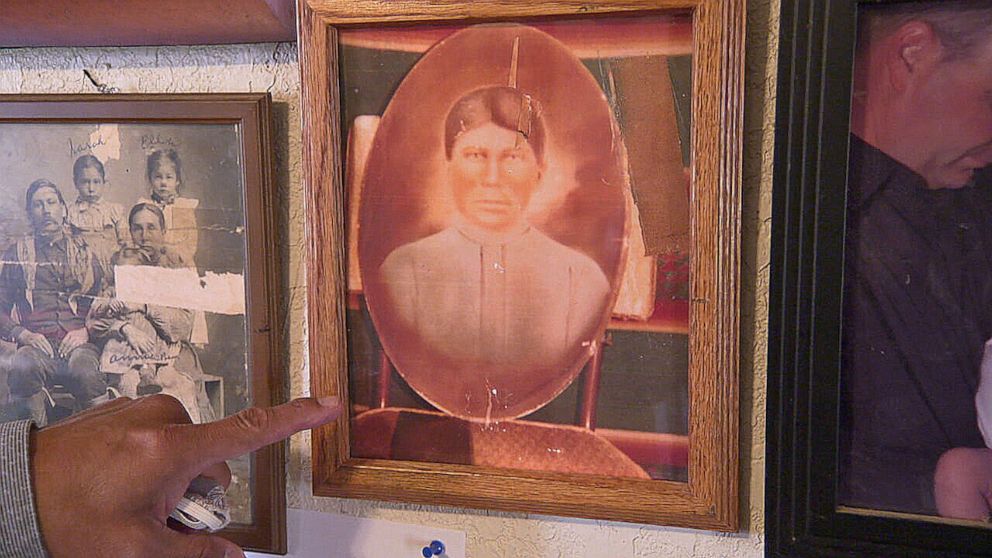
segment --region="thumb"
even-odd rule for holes
[[[245,558],[244,552],[236,544],[216,535],[184,534],[174,531],[170,531],[170,535],[167,539],[165,551],[158,555],[167,558]]]

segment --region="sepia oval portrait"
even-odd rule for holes
[[[574,380],[601,340],[615,299],[625,254],[626,178],[623,144],[602,88],[578,58],[551,36],[525,25],[479,25],[455,33],[429,50],[399,85],[381,120],[365,167],[359,223],[358,256],[367,305],[386,354],[406,382],[429,403],[450,414],[472,420],[496,420],[524,416],[551,401]]]

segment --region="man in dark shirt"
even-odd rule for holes
[[[67,210],[63,197],[56,185],[46,180],[38,180],[30,185],[26,194],[26,207],[33,234],[20,239],[5,252],[0,277],[0,336],[16,341],[18,348],[10,362],[8,382],[15,417],[32,418],[40,425],[46,424],[50,398],[47,389],[56,383],[63,385],[74,397],[78,408],[86,408],[106,399],[107,384],[99,368],[99,349],[90,343],[85,321],[94,296],[100,292],[104,272],[81,238],[71,235],[65,221]]]
[[[992,162],[992,11],[987,2],[962,1],[881,7],[863,14],[855,67],[845,260],[839,503],[848,506],[931,514],[936,512],[932,483],[937,460],[953,447],[985,447],[976,419],[975,398],[984,342],[992,336],[992,239],[989,234],[992,209],[988,188],[972,187],[973,173]]]
[[[984,447],[977,423],[974,401],[984,341],[992,335],[992,269],[985,234],[992,207],[984,189],[931,190],[917,174],[856,137],[852,137],[845,270],[843,381],[845,410],[841,494],[843,504],[916,513],[933,513],[933,473],[941,453],[954,447]]]

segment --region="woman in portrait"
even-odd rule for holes
[[[625,152],[619,130],[602,89],[586,67],[567,47],[542,31],[522,25],[472,27],[455,33],[432,47],[401,81],[378,122],[362,171],[357,224],[357,251],[363,297],[386,361],[427,404],[456,417],[483,422],[511,419],[534,412],[568,387],[600,346],[618,284],[626,247]]]
[[[527,370],[546,362],[556,362],[581,344],[594,341],[581,337],[596,329],[610,294],[610,284],[600,267],[591,257],[556,241],[532,225],[526,218],[527,207],[545,172],[545,131],[539,101],[516,88],[497,86],[474,90],[456,101],[446,117],[444,141],[447,183],[456,209],[452,225],[439,232],[396,248],[386,257],[378,272],[396,319],[432,353],[452,363],[484,370],[489,364]]]
[[[197,356],[189,341],[195,312],[187,309],[126,302],[114,298],[113,286],[105,300],[94,304],[88,320],[88,327],[96,337],[106,339],[101,361],[101,370],[117,380],[116,384],[121,394],[130,397],[157,391],[174,396],[183,404],[194,423],[209,421],[214,418],[202,384],[203,373]],[[130,210],[128,220],[130,233],[134,246],[122,248],[112,258],[112,265],[156,266],[170,268],[188,267],[183,257],[165,242],[166,224],[162,210],[155,204],[139,203]]]

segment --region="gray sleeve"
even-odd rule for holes
[[[0,558],[43,558],[47,556],[43,546],[35,508],[30,472],[29,451],[29,435],[33,423],[28,420],[0,424]]]

